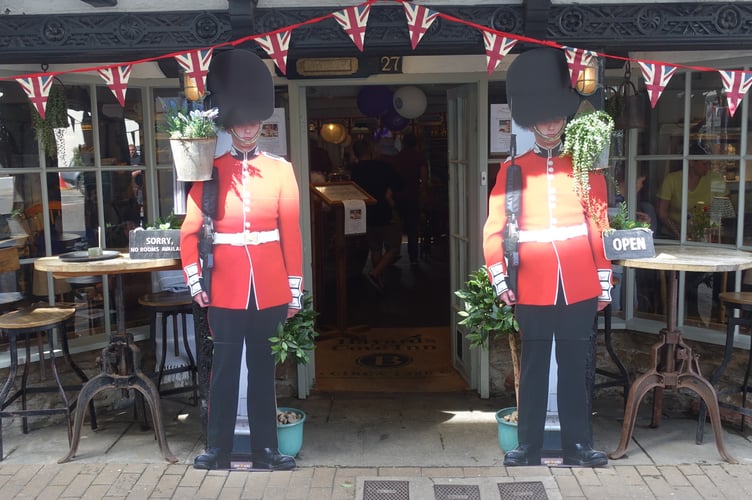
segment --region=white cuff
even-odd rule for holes
[[[302,301],[303,292],[301,288],[302,288],[302,277],[290,276],[288,279],[290,290],[292,295],[292,299],[289,304],[289,308],[298,309],[302,309],[303,306]]]
[[[188,285],[192,298],[202,292],[202,286],[200,280],[199,269],[198,265],[194,263],[187,266],[184,269],[188,279]]]
[[[600,269],[599,268],[598,272],[601,288],[601,293],[599,297],[598,296],[598,301],[603,302],[612,302],[611,291],[612,286],[611,281],[612,270]]]
[[[503,268],[501,262],[496,264],[492,265],[488,268],[491,275],[491,283],[495,291],[497,296],[499,296],[503,293],[509,290],[509,288],[505,281],[505,277],[503,273]]]

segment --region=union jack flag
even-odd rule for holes
[[[439,14],[439,13],[422,6],[407,3],[403,3],[404,8],[408,24],[409,35],[413,51]]]
[[[110,89],[118,100],[122,107],[124,107],[128,81],[131,73],[132,65],[128,64],[120,66],[103,68],[98,70],[99,75],[102,77]]]
[[[364,40],[368,18],[370,11],[370,4],[365,5],[350,7],[338,12],[333,13],[334,18],[342,27],[361,52],[364,50]]]
[[[484,31],[483,34],[486,51],[487,61],[487,68],[489,76],[492,74],[502,60],[514,46],[517,42],[516,40],[499,36],[493,33]]]
[[[592,51],[576,48],[564,47],[566,59],[570,76],[570,82],[572,87],[575,88],[578,80],[587,67],[591,65],[593,58],[596,54]]]
[[[284,75],[286,75],[286,66],[289,47],[292,32],[291,28],[280,33],[272,34],[255,39],[255,40],[267,53],[282,73]]]
[[[17,78],[16,80],[21,86],[29,98],[32,104],[43,120],[46,116],[46,105],[49,93],[51,89],[54,79],[54,75],[42,75],[35,77]]]
[[[728,105],[730,116],[733,117],[738,106],[752,84],[752,72],[719,70],[720,75],[723,83]]]
[[[641,68],[643,77],[645,81],[648,94],[650,98],[651,108],[655,108],[658,100],[677,68],[672,66],[658,63],[654,63],[642,61],[638,61]]]
[[[175,58],[179,64],[185,71],[187,75],[195,80],[198,93],[202,96],[205,92],[206,78],[212,57],[212,47],[205,49],[200,49],[176,55]]]

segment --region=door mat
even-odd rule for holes
[[[450,327],[430,327],[426,328],[377,328],[366,330],[361,334],[336,337],[318,341],[315,348],[316,364],[316,379],[314,388],[321,391],[366,392],[448,392],[468,390],[467,384],[452,366],[450,343]]]
[[[549,496],[543,481],[515,481],[505,480],[499,481],[499,478],[479,478],[475,479],[438,477],[434,478],[423,477],[419,478],[359,478],[355,500],[501,500],[519,498],[523,498],[531,500],[547,500]],[[555,480],[552,478],[547,484],[554,497],[560,496]]]

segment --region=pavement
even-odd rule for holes
[[[69,452],[64,420],[54,417],[30,419],[31,431],[24,436],[19,418],[3,418],[4,461],[0,462],[0,498],[64,498],[127,499],[169,498],[386,500],[535,498],[646,499],[752,498],[752,448],[748,434],[725,424],[722,434],[727,447],[739,464],[728,464],[720,458],[708,423],[704,445],[695,444],[695,419],[684,410],[670,411],[671,407],[687,407],[680,399],[672,399],[667,391],[661,427],[649,428],[650,404],[643,401],[627,455],[603,468],[531,467],[505,468],[497,437],[496,410],[509,405],[506,398],[483,400],[472,393],[432,394],[315,394],[307,400],[281,399],[279,405],[302,409],[306,414],[303,446],[297,458],[298,469],[284,472],[202,471],[192,469],[192,460],[203,448],[199,410],[185,401],[164,399],[162,404],[167,442],[179,461],[170,465],[163,459],[153,432],[135,422],[128,398],[119,402],[120,410],[101,408],[98,412],[99,428],[96,432],[84,425],[77,456],[65,465],[56,462]],[[595,448],[609,452],[616,449],[621,431],[623,401],[618,393],[605,392],[595,396],[593,424]]]

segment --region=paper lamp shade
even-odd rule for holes
[[[364,115],[372,117],[378,117],[383,115],[393,108],[392,100],[393,94],[386,86],[376,85],[378,86],[365,86],[358,92],[357,103],[358,108]]]
[[[404,86],[395,91],[392,102],[395,110],[403,117],[409,119],[413,119],[419,117],[425,112],[427,104],[426,94],[420,88],[413,86]]]
[[[320,134],[323,139],[327,142],[334,144],[340,144],[344,142],[348,135],[346,130],[344,126],[338,123],[327,123],[322,126]]]
[[[399,131],[408,126],[409,120],[403,116],[400,115],[396,110],[392,109],[381,117],[383,125],[393,132]]]

